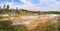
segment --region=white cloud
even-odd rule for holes
[[[3,9],[4,3],[7,7],[8,4],[10,7],[10,9],[12,5],[13,7],[14,3],[10,2],[11,3],[6,2],[1,4],[0,5]]]
[[[29,0],[19,0],[22,2],[26,4],[31,4],[33,3],[29,2]]]
[[[0,5],[2,9],[5,3],[6,7],[7,5],[11,6],[9,7],[14,9],[18,6],[14,4],[17,4],[13,1],[15,0],[11,0],[11,2],[9,2],[6,0],[5,1],[5,2],[0,4]]]
[[[47,1],[54,2],[55,2],[55,3],[49,6],[41,6],[35,5],[30,2],[29,1],[28,5],[24,5],[20,7],[22,8],[27,9],[29,10],[33,10],[38,11],[38,10],[43,11],[60,11],[60,3],[58,1],[57,3],[56,0],[40,0],[40,4],[48,2],[47,3],[49,2]],[[22,1],[26,1],[24,3],[28,1],[24,0]]]
[[[56,2],[54,4],[47,6],[41,6],[35,5],[30,2],[28,1],[30,0],[19,0],[25,4],[20,6],[21,5],[14,5],[17,3],[13,2],[14,1],[12,0],[13,1],[11,2],[6,2],[2,4],[0,4],[0,6],[4,7],[3,6],[3,4],[7,4],[5,5],[9,4],[10,6],[10,8],[17,8],[15,7],[26,9],[33,11],[31,10],[35,11],[39,11],[37,10],[44,11],[57,11],[55,10],[60,11],[60,2],[58,2],[55,0],[40,0],[40,4],[45,3],[47,2],[48,4],[48,1],[52,2]]]

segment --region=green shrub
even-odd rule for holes
[[[3,31],[8,31],[8,30],[12,23],[11,21],[0,21],[0,31],[2,30]]]

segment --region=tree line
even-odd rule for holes
[[[37,11],[33,11],[22,9],[18,9],[18,7],[15,8],[17,9],[11,9],[13,8],[9,9],[11,7],[9,5],[5,5],[4,3],[3,7],[2,9],[0,5],[0,14],[2,14],[7,13],[5,14],[9,13],[13,13],[20,14],[21,11],[28,13],[32,13],[43,14],[41,13],[48,14],[60,14],[60,10],[59,12],[55,11],[51,11],[45,12]]]

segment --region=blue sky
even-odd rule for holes
[[[9,3],[10,7],[11,8],[15,9],[17,6],[20,10],[20,8],[29,10],[33,11],[31,10],[35,11],[39,11],[37,10],[44,11],[60,11],[60,0],[0,0],[0,7],[1,5],[2,9],[4,4],[8,5]]]

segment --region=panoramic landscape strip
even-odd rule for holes
[[[56,11],[58,12],[54,11],[43,12],[39,11],[33,11],[22,9],[18,9],[18,7],[15,9],[9,9],[9,5],[5,5],[4,3],[3,7],[4,6],[2,9],[0,5],[0,31],[59,31],[60,27],[60,12]]]

